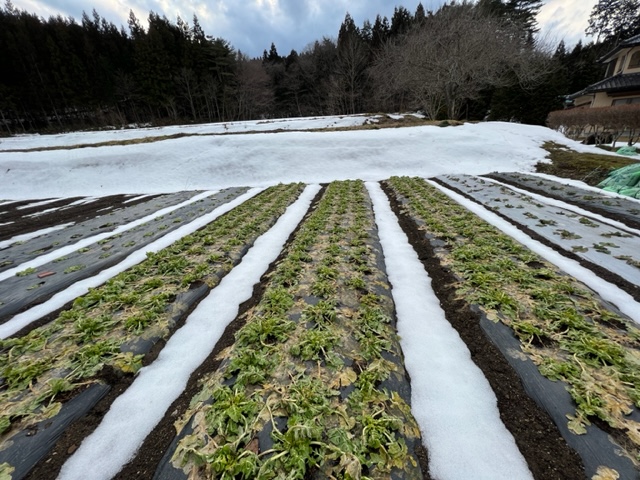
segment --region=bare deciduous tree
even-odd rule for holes
[[[338,54],[338,58],[334,68],[334,91],[338,94],[340,106],[338,110],[340,113],[355,114],[359,109],[359,104],[368,63],[368,47],[361,37],[354,24],[353,31],[347,31],[339,37],[337,48]]]
[[[273,91],[270,87],[270,79],[260,60],[256,59],[252,60],[245,56],[239,55],[238,68],[238,84],[236,96],[238,103],[238,109],[237,118],[244,119],[259,118],[267,114],[274,100],[273,95]]]
[[[549,53],[538,50],[524,38],[518,25],[487,14],[470,3],[445,5],[441,9],[425,18],[424,22],[415,27],[389,47],[383,50],[374,67],[375,76],[386,85],[387,90],[390,86],[396,92],[406,92],[417,107],[423,108],[427,116],[433,119],[445,112],[448,118],[458,119],[466,101],[477,99],[483,90],[489,87],[507,86],[518,81],[524,86],[534,85],[549,72],[551,62]]]

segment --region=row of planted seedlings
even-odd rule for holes
[[[13,434],[58,413],[62,405],[56,400],[61,396],[68,397],[83,386],[94,381],[104,367],[109,367],[124,374],[134,374],[143,364],[144,356],[158,340],[168,338],[179,320],[193,306],[185,303],[195,286],[205,291],[200,298],[237,264],[258,236],[268,230],[302,191],[303,184],[273,186],[245,202],[201,229],[180,239],[167,248],[156,253],[148,253],[145,261],[119,274],[101,286],[76,299],[70,308],[61,312],[55,320],[22,336],[0,341],[0,429],[3,446],[9,444]]]
[[[177,424],[179,441],[169,464],[161,464],[157,473],[161,479],[168,473],[162,469],[182,469],[189,478],[422,478],[417,452],[421,449],[420,431],[410,412],[410,390],[395,329],[394,308],[382,262],[371,205],[362,181],[331,182],[315,209],[302,224],[280,261],[270,275],[259,303],[244,314],[246,323],[236,334],[236,342],[221,354],[221,367],[204,378],[202,391],[192,399],[191,407]]]
[[[606,422],[633,458],[640,461],[640,424],[629,417],[635,407],[640,407],[640,331],[633,322],[605,305],[594,293],[497,229],[476,216],[422,179],[393,177],[388,183],[405,202],[403,207],[416,219],[426,233],[444,241],[444,248],[437,250],[440,262],[452,270],[459,279],[458,294],[469,303],[479,305],[491,320],[502,322],[512,328],[521,342],[521,347],[537,365],[541,374],[552,380],[562,380],[567,383],[571,396],[575,402],[575,414],[568,418],[568,429],[577,434],[587,433],[585,427],[594,418]]]

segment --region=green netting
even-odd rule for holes
[[[635,187],[631,188],[626,188],[619,191],[618,193],[622,195],[635,197],[640,191],[640,187]]]
[[[617,150],[616,153],[624,155],[632,155],[630,156],[638,155],[638,153],[636,150],[635,146],[624,146]]]
[[[603,190],[610,191],[633,197],[640,198],[640,163],[632,164],[613,171],[609,176],[597,186]]]

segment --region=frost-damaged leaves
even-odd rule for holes
[[[257,237],[269,229],[303,189],[301,183],[273,187],[232,210],[204,228],[179,240],[164,250],[149,254],[146,261],[118,275],[99,288],[92,289],[85,295],[75,300],[71,309],[62,312],[52,323],[36,329],[24,336],[0,341],[0,431],[12,434],[55,413],[59,394],[76,388],[108,366],[124,374],[133,374],[140,368],[146,350],[137,347],[138,340],[147,350],[153,342],[170,335],[177,321],[191,306],[184,303],[191,286],[207,284],[211,288],[238,262]],[[275,341],[270,335],[279,335],[276,330],[263,335],[263,342]]]
[[[407,402],[408,385],[392,320],[393,307],[386,278],[377,266],[378,255],[372,211],[361,182],[336,182],[331,184],[315,210],[301,226],[282,260],[271,274],[260,303],[246,314],[246,325],[236,333],[236,343],[224,353],[220,369],[205,378],[203,391],[192,400],[193,409],[185,414],[182,425],[191,419],[192,433],[182,437],[173,456],[173,464],[196,478],[390,478],[422,478],[414,450],[420,443],[420,434]],[[404,392],[404,399],[396,390]]]
[[[640,353],[638,346],[640,331],[630,321],[607,309],[596,296],[575,280],[563,274],[527,249],[489,225],[421,179],[392,178],[389,185],[406,200],[405,207],[414,218],[421,222],[423,231],[445,241],[437,253],[441,262],[450,267],[460,279],[458,294],[468,302],[480,305],[491,319],[510,325],[522,343],[522,348],[538,366],[541,373],[550,379],[566,381],[576,405],[575,415],[569,417],[569,426],[576,434],[584,433],[590,419],[599,418],[632,441],[631,455],[637,458],[640,453],[640,424],[628,417],[634,405],[640,407]]]

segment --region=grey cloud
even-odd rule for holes
[[[281,55],[286,55],[293,49],[300,51],[308,44],[325,36],[336,37],[345,13],[349,12],[359,27],[367,19],[373,22],[377,14],[391,19],[396,3],[388,0],[278,0],[280,16],[271,19],[268,7],[259,8],[255,2],[246,0],[203,0],[211,14],[206,18],[198,15],[201,24],[206,33],[215,37],[221,37],[230,42],[233,47],[251,56],[260,56],[263,50],[269,48],[271,43],[275,43]],[[199,2],[195,0],[173,0],[166,12],[161,6],[168,3],[160,0],[94,0],[92,4],[85,0],[39,0],[42,5],[80,21],[84,9],[89,15],[94,6],[100,15],[118,26],[127,24],[128,10],[132,8],[143,24],[149,12],[153,11],[174,21],[178,12],[189,23]],[[567,43],[575,43],[583,33],[586,24],[576,29],[573,8],[564,8],[562,17],[554,16],[545,21],[542,30],[553,35],[563,34]],[[585,5],[581,2],[592,3],[596,0],[546,0],[547,4],[560,14],[553,6]],[[422,0],[425,10],[437,10],[445,0]],[[413,13],[421,0],[397,1]],[[20,4],[29,0],[12,0],[18,8],[25,8]]]

